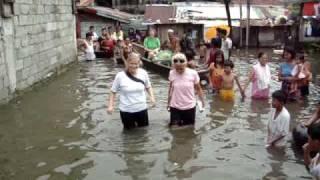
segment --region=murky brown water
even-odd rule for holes
[[[189,129],[171,130],[167,128],[169,113],[165,110],[167,89],[167,80],[154,73],[150,72],[158,104],[156,108],[149,110],[150,126],[143,129],[138,129],[128,132],[122,132],[122,126],[118,111],[111,115],[106,114],[106,101],[111,83],[115,74],[123,67],[115,65],[111,62],[98,61],[87,63],[81,63],[68,72],[40,87],[36,87],[33,91],[27,93],[22,97],[7,105],[0,107],[0,179],[26,180],[27,179],[49,180],[80,179],[92,180],[109,179],[130,179],[137,180],[150,179],[154,180],[173,179],[241,179],[245,180],[254,179],[311,179],[304,167],[302,157],[289,147],[286,151],[267,151],[265,147],[266,125],[271,101],[252,101],[249,97],[242,103],[238,97],[234,103],[226,103],[207,93],[207,104],[205,112],[197,114],[197,119],[195,130]],[[319,89],[311,84],[311,95],[306,103],[298,104],[289,104],[288,108],[292,115],[292,127],[300,117],[310,114],[319,95]],[[242,76],[243,81],[250,65],[247,61],[237,61],[235,66]],[[272,90],[279,89],[279,83],[273,81]],[[320,68],[319,61],[313,65],[315,72]],[[271,62],[271,69],[275,72],[276,64]],[[315,82],[319,82],[319,75],[315,77]]]

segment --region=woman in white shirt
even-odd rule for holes
[[[116,93],[119,93],[120,97],[120,102],[119,106],[121,119],[125,129],[131,129],[135,127],[139,127],[148,126],[149,123],[147,109],[146,90],[149,95],[153,107],[155,105],[155,101],[150,81],[147,72],[139,67],[140,63],[140,58],[139,54],[131,53],[128,57],[125,70],[118,73],[116,76],[112,86],[111,91],[107,113],[111,114],[114,110],[114,105]]]
[[[85,49],[84,50],[85,54],[85,58],[88,62],[89,61],[95,60],[96,56],[95,55],[94,49],[93,34],[89,32],[90,33],[86,33],[86,39],[84,41],[84,45],[83,45]]]

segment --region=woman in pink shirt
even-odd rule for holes
[[[176,53],[172,59],[173,69],[170,71],[169,78],[170,83],[168,97],[168,109],[170,112],[170,122],[169,126],[175,126],[194,125],[195,120],[196,93],[200,99],[202,104],[204,105],[204,101],[203,94],[201,87],[199,83],[200,79],[198,73],[194,70],[187,67],[187,60],[185,55],[181,53]]]

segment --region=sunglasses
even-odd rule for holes
[[[180,63],[182,64],[186,62],[185,61],[184,59],[174,59],[173,61],[175,64],[179,62]]]

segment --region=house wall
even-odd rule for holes
[[[201,41],[199,40],[203,40],[203,26],[201,25],[180,24],[179,24],[160,24],[162,25],[157,25],[156,28],[158,36],[160,39],[161,43],[162,43],[167,40],[167,33],[168,29],[173,29],[177,36],[181,39],[183,36],[183,35],[189,28],[198,32],[195,41],[196,45],[197,44]]]
[[[6,10],[1,13],[7,16],[0,16],[0,79],[0,103],[5,103],[15,94],[16,90],[22,90],[45,78],[50,74],[62,66],[76,60],[77,57],[75,31],[75,17],[73,14],[72,1],[68,0],[50,1],[52,0],[44,1],[17,0],[13,3],[2,3],[4,9]]]
[[[110,19],[104,18],[97,16],[89,14],[82,14],[80,15],[79,16],[80,25],[81,33],[81,37],[79,38],[85,38],[85,34],[89,31],[89,27],[92,26],[96,27],[95,28],[95,31],[98,35],[99,37],[101,34],[101,29],[105,27],[114,26],[116,23],[117,22]]]

